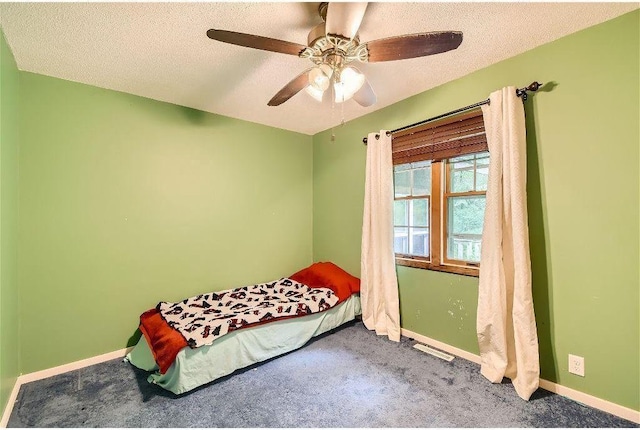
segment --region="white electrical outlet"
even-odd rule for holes
[[[584,357],[578,356],[570,354],[568,356],[568,369],[569,373],[575,374],[583,377],[585,376],[585,372]]]

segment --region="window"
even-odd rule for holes
[[[489,152],[483,152],[445,160],[447,173],[444,194],[444,205],[445,212],[444,221],[446,236],[444,258],[445,262],[459,264],[480,262],[481,239],[484,217],[488,172]]]
[[[403,135],[394,135],[393,144],[394,174],[394,246],[397,264],[477,276],[479,266],[489,164],[489,156],[481,111],[476,111],[433,123]]]
[[[431,175],[431,161],[424,161],[395,166],[394,171],[395,196],[394,207],[394,249],[397,254],[410,255],[418,257],[428,257],[430,245],[429,229],[430,213]]]

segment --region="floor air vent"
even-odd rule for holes
[[[434,356],[444,360],[450,362],[455,358],[454,356],[443,352],[422,344],[416,344],[415,343],[414,348]]]

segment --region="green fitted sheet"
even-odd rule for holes
[[[194,349],[184,348],[178,354],[175,361],[164,375],[160,374],[146,339],[142,337],[132,351],[126,356],[127,360],[140,369],[154,372],[149,376],[148,380],[176,394],[180,394],[232,373],[236,370],[300,348],[312,338],[337,327],[361,314],[360,299],[358,295],[353,295],[344,302],[326,311],[302,317],[273,322],[255,327],[232,332],[216,340],[213,344]]]

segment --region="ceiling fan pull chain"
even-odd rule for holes
[[[335,97],[333,87],[333,85],[331,89],[332,95],[331,100],[332,105],[331,110],[331,123],[334,124],[334,120],[335,116],[334,114],[335,110],[335,106],[334,97]],[[336,126],[332,125],[331,130],[331,142],[335,141],[335,127]]]
[[[334,124],[335,122],[335,92],[336,74],[336,70],[335,65],[332,66],[333,70],[333,71],[331,79],[333,81],[331,85],[330,84],[331,96],[331,123]],[[331,133],[331,142],[335,141],[335,134],[334,132],[335,128],[332,124]]]

